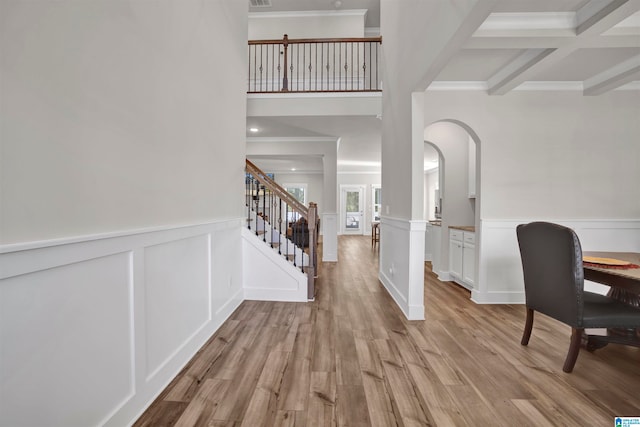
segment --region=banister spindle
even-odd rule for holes
[[[285,92],[289,90],[288,87],[288,70],[287,72],[288,66],[288,35],[284,34],[283,40],[284,52],[284,67],[283,82],[282,91],[284,91]]]

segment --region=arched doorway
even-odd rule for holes
[[[447,119],[434,122],[424,128],[425,152],[432,147],[437,149],[440,157],[437,180],[438,189],[437,196],[440,200],[431,202],[431,197],[428,192],[435,187],[432,182],[425,179],[425,220],[429,221],[425,238],[425,259],[430,249],[432,269],[441,281],[454,281],[470,290],[477,289],[478,275],[479,243],[480,239],[479,226],[481,193],[480,176],[480,140],[476,133],[465,123],[452,119]],[[435,218],[435,207],[438,207],[439,218]]]

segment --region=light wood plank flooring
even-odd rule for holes
[[[425,321],[407,321],[377,279],[378,251],[372,249],[369,236],[342,236],[339,240],[339,263],[322,265],[316,301],[310,303],[244,302],[134,425],[139,426],[426,426],[536,426],[555,425],[578,426],[612,426],[614,416],[640,416],[640,348],[610,345],[591,354],[582,350],[572,375],[561,372],[569,342],[570,328],[542,315],[537,315],[529,347],[520,346],[525,313],[523,305],[477,305],[469,300],[469,292],[450,282],[439,282],[425,264]]]

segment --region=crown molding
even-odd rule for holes
[[[517,91],[584,91],[584,86],[582,81],[526,81],[512,90]],[[488,91],[488,84],[484,81],[433,81],[426,91]],[[640,90],[640,81],[634,81],[614,89],[616,90]]]
[[[284,18],[293,18],[316,17],[329,17],[327,16],[335,17],[336,15],[341,16],[359,16],[366,17],[367,9],[350,9],[348,10],[327,10],[305,11],[283,11],[261,12],[249,12],[249,19],[261,19]]]
[[[337,143],[339,138],[331,137],[247,137],[246,140],[248,142],[316,142]]]
[[[521,84],[512,90],[516,91],[583,91],[583,81],[526,81]]]
[[[485,81],[433,81],[426,90],[429,91],[488,91],[488,83]]]
[[[576,28],[577,24],[577,16],[576,12],[531,12],[527,13],[492,13],[480,26],[476,32],[488,31],[523,30],[572,30]]]

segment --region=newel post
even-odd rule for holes
[[[288,91],[288,43],[289,45],[288,39],[288,35],[284,34],[283,40],[284,52],[284,63],[283,84],[282,91]]]
[[[318,231],[318,214],[317,203],[311,202],[309,204],[308,216],[307,220],[309,231],[309,268],[307,269],[308,285],[308,299],[310,300],[315,297],[315,279],[317,276],[317,263]]]

